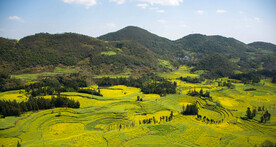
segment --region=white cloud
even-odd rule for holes
[[[113,23],[108,23],[105,25],[109,28],[116,28],[116,25]]]
[[[206,12],[202,10],[198,10],[195,12],[201,15],[205,13]]]
[[[244,14],[244,12],[243,11],[239,11],[239,14]]]
[[[137,6],[143,8],[144,9],[148,7],[148,4],[144,3],[140,3],[142,4],[137,4]]]
[[[23,22],[23,21],[20,17],[16,16],[10,16],[9,18],[10,20],[14,20],[18,21]]]
[[[176,6],[181,5],[179,4],[183,2],[183,0],[138,0],[140,1],[148,3],[152,5],[156,5],[154,4],[158,5],[171,6]]]
[[[215,13],[225,13],[226,11],[227,10],[219,9],[215,11],[217,12]]]
[[[254,20],[260,23],[261,22],[262,22],[260,18],[259,17],[255,17]]]
[[[165,24],[167,21],[163,19],[161,19],[157,20],[158,23]]]
[[[121,4],[125,3],[125,0],[111,0],[109,1],[114,2],[118,4]]]
[[[159,13],[164,13],[165,11],[160,9],[155,11]]]
[[[87,9],[92,6],[97,4],[97,1],[95,0],[61,0],[65,3],[74,4],[85,5],[85,6]]]

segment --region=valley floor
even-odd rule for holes
[[[276,144],[276,85],[264,80],[260,84],[252,85],[246,85],[239,83],[234,83],[235,89],[229,89],[226,87],[218,87],[216,81],[206,81],[200,84],[192,84],[177,80],[177,76],[185,74],[185,69],[162,76],[171,76],[170,80],[178,82],[178,94],[168,95],[164,97],[154,94],[143,94],[139,88],[129,87],[121,85],[101,89],[101,93],[103,97],[74,92],[65,92],[61,94],[79,101],[81,105],[80,109],[64,108],[58,108],[25,113],[19,117],[8,117],[0,119],[0,145],[7,146],[15,146],[19,142],[24,146],[252,146],[272,143]],[[251,120],[242,120],[248,107],[252,108],[264,107],[272,115],[270,121],[263,123],[259,123],[260,118],[265,111],[257,111],[256,117]],[[202,119],[199,119],[194,115],[187,116],[180,113],[183,105],[196,103],[199,108],[199,115],[204,116],[209,119],[213,119],[216,123],[212,123]],[[0,93],[0,99],[8,99],[20,101],[25,101],[24,91],[9,91]],[[212,100],[189,96],[187,94],[188,90],[202,88],[211,92]],[[155,121],[145,125],[142,120],[153,118],[154,116]],[[161,117],[170,116],[172,110],[174,119],[167,121]],[[243,91],[253,87],[257,90],[255,91]],[[138,95],[144,101],[136,101]],[[88,88],[95,88],[95,86],[87,87]],[[51,96],[45,96],[47,99]]]

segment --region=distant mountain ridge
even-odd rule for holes
[[[221,36],[210,36],[199,34],[191,34],[174,41],[161,37],[146,30],[135,26],[129,26],[117,31],[106,34],[96,38],[74,33],[53,34],[41,33],[25,37],[18,41],[2,38],[0,36],[0,71],[15,72],[19,71],[23,72],[32,71],[33,67],[56,66],[60,64],[67,66],[75,66],[82,70],[88,71],[97,74],[119,73],[126,72],[138,72],[139,70],[156,71],[159,69],[159,59],[163,59],[169,61],[175,65],[184,60],[180,59],[196,59],[191,61],[196,61],[214,54],[220,54],[231,60],[236,62],[239,67],[248,70],[256,69],[259,65],[255,64],[260,60],[263,64],[259,66],[268,68],[275,67],[276,63],[275,59],[276,49],[274,44],[263,42],[257,42],[246,44],[233,38],[228,38]]]
[[[254,52],[258,51],[254,45],[248,45],[240,41],[233,38],[228,38],[218,35],[210,36],[199,34],[191,34],[177,40],[173,41],[168,39],[149,32],[141,28],[134,26],[129,26],[114,32],[105,34],[97,38],[104,40],[111,41],[131,40],[136,41],[140,43],[154,52],[160,55],[171,56],[181,56],[190,55],[196,53],[198,58],[206,55],[210,55],[214,53],[219,53],[224,55],[229,58],[238,58],[246,55],[250,52]],[[264,48],[266,50],[270,50],[272,49]],[[262,44],[268,44],[267,42]],[[268,47],[272,47],[267,45],[266,45]],[[269,44],[272,45],[274,44]]]

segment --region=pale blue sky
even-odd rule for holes
[[[192,33],[198,33],[210,35],[220,35],[228,37],[233,37],[243,42],[248,43],[255,41],[264,41],[276,44],[276,0],[0,0],[0,36],[5,38],[18,39],[30,35],[41,32],[55,33],[72,32],[83,34],[94,37],[118,30],[129,25],[134,25],[145,29],[160,36],[175,40]]]

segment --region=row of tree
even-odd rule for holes
[[[203,122],[209,123],[209,121],[212,125],[212,123],[217,124],[223,122],[223,119],[215,121],[214,119],[210,119],[205,116],[203,118],[202,116],[197,114],[197,119],[200,120],[202,119]]]
[[[173,83],[163,78],[156,76],[144,76],[140,78],[135,78],[131,77],[127,78],[111,78],[107,77],[96,79],[96,82],[98,86],[108,86],[119,85],[123,85],[140,88],[142,89],[140,90],[146,94],[152,93],[161,95],[162,96],[163,96],[167,94],[172,94],[176,93],[176,89],[177,85],[176,82]]]
[[[248,106],[246,113],[246,118],[248,119],[252,119],[256,116],[257,112],[256,108],[255,107],[251,113],[251,111],[249,107]],[[260,123],[266,122],[270,120],[271,115],[268,111],[267,109],[263,115],[262,115],[260,119]],[[258,111],[264,111],[264,105],[261,109],[261,107],[258,107]]]
[[[143,121],[141,121],[140,119],[139,124],[149,124],[153,123],[156,124],[162,122],[167,122],[172,121],[173,117],[173,111],[171,111],[170,116],[160,116],[160,120],[158,123],[158,120],[153,116],[152,118],[146,119],[141,120]]]
[[[265,122],[263,123],[265,123],[270,120],[271,116],[271,114],[267,111],[262,115],[264,116],[261,116],[260,124],[261,123]]]
[[[1,113],[4,117],[7,116],[19,116],[23,113],[29,111],[33,111],[45,109],[51,109],[57,107],[61,107],[78,108],[81,106],[80,105],[79,101],[76,101],[72,99],[70,99],[65,96],[58,95],[56,96],[52,96],[51,99],[46,99],[41,97],[37,98],[33,98],[31,95],[28,100],[29,101],[16,102],[16,100],[12,101],[0,100],[0,115]]]
[[[88,89],[80,89],[76,92],[82,93],[85,93],[99,96],[104,96],[100,93],[100,89],[98,88],[97,92],[96,90]]]

